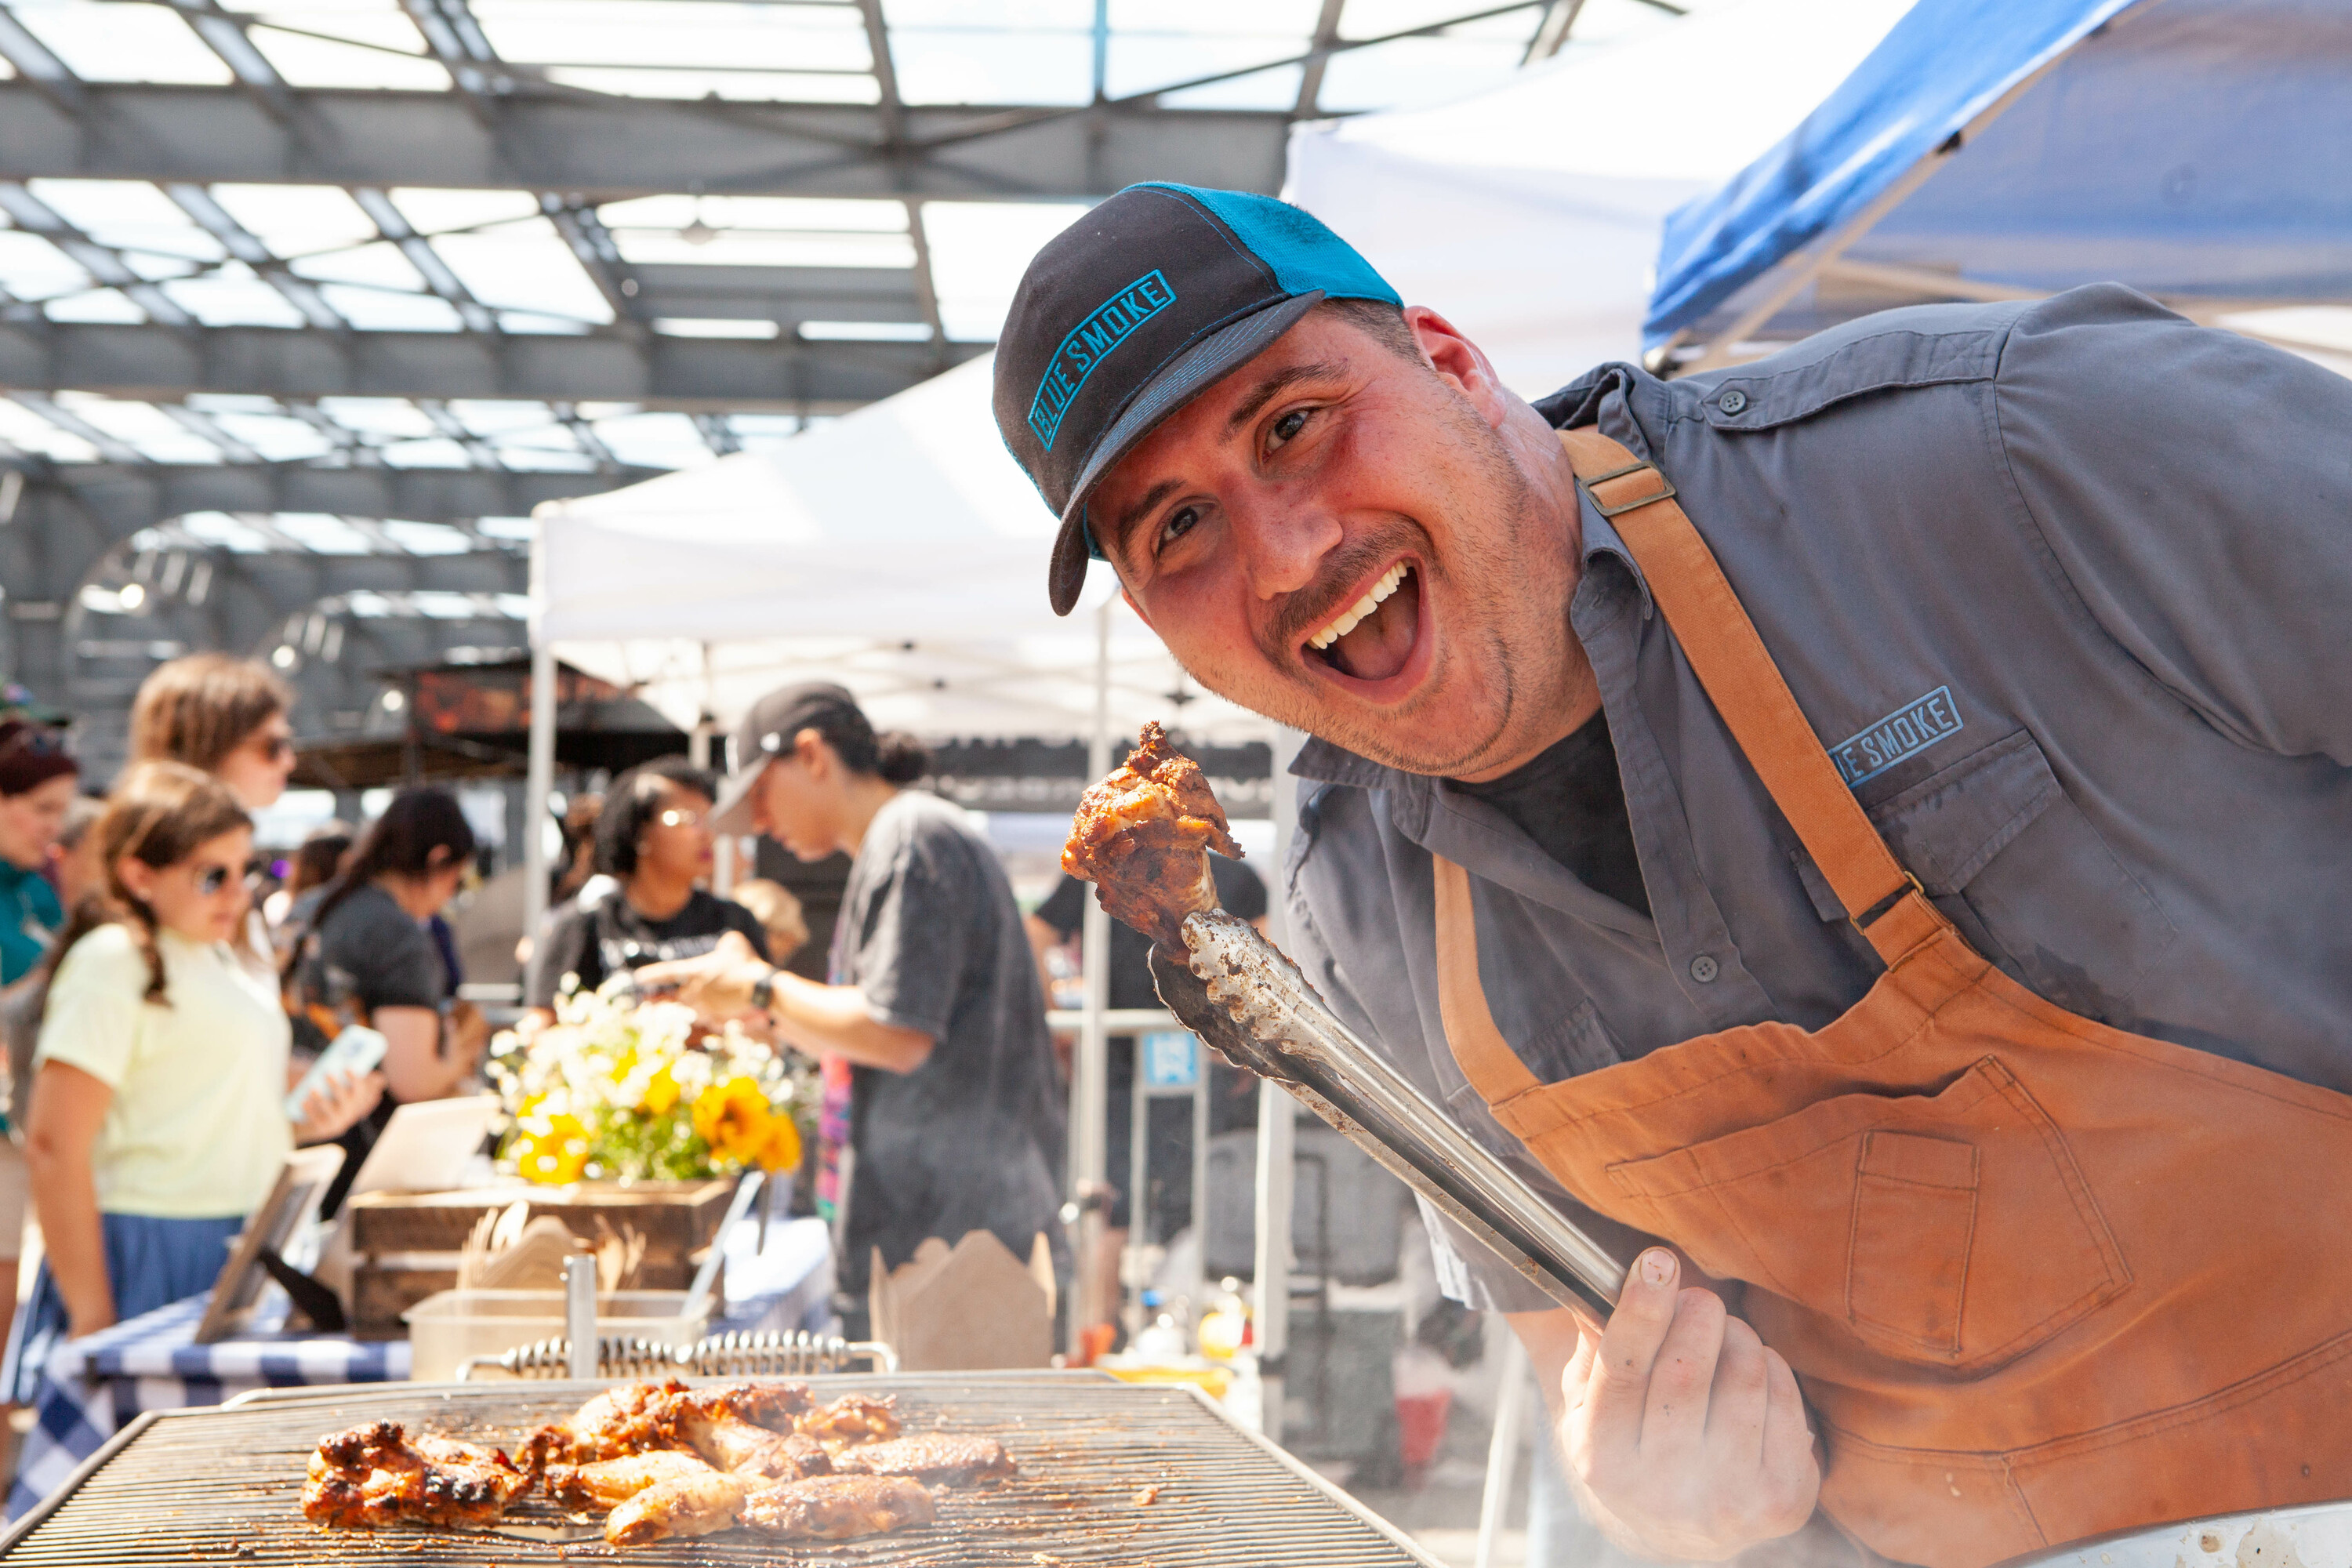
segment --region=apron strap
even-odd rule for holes
[[[1579,486],[1602,516],[1610,518],[1634,557],[1691,666],[1739,747],[1857,926],[1889,966],[1946,926],[1916,881],[1895,858],[1851,792],[1798,705],[1715,557],[1675,500],[1675,489],[1664,474],[1594,427],[1559,432]]]
[[[1466,1079],[1491,1108],[1539,1085],[1539,1081],[1514,1051],[1493,1019],[1478,973],[1475,926],[1469,877],[1464,867],[1433,853],[1435,944],[1441,1020],[1453,1056]]]

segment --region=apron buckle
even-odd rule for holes
[[[1638,460],[1591,477],[1577,476],[1577,487],[1603,518],[1612,519],[1621,513],[1675,497],[1678,490],[1651,461]],[[1662,488],[1614,505],[1603,501],[1594,491],[1594,486],[1645,470],[1658,476]]]
[[[1870,927],[1891,911],[1895,905],[1911,893],[1916,893],[1924,900],[1927,896],[1916,875],[1905,870],[1906,886],[1895,889],[1867,910],[1849,917],[1849,923],[1866,937]]]

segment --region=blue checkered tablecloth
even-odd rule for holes
[[[246,1336],[199,1346],[193,1338],[210,1300],[208,1292],[168,1305],[81,1339],[59,1342],[43,1370],[36,1399],[34,1426],[22,1442],[5,1512],[12,1521],[64,1482],[121,1427],[142,1411],[211,1405],[258,1388],[399,1381],[408,1376],[410,1352],[405,1341],[363,1342],[344,1335],[282,1332],[288,1304],[272,1291]]]
[[[22,1443],[5,1512],[12,1521],[64,1482],[120,1428],[143,1411],[216,1405],[257,1388],[405,1381],[410,1372],[410,1345],[404,1341],[361,1342],[344,1335],[283,1332],[289,1304],[275,1289],[267,1292],[247,1335],[205,1346],[192,1342],[210,1293],[184,1300],[55,1349],[38,1384],[34,1426]],[[831,1320],[835,1273],[828,1228],[823,1220],[804,1219],[772,1223],[762,1247],[756,1219],[743,1220],[727,1237],[726,1307],[712,1331],[823,1331]]]

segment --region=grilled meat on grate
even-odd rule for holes
[[[741,1508],[741,1522],[785,1540],[842,1541],[935,1522],[936,1510],[930,1494],[917,1481],[896,1476],[833,1475],[753,1490]]]
[[[837,1452],[845,1447],[894,1438],[899,1435],[900,1425],[894,1412],[895,1397],[845,1394],[823,1406],[796,1416],[793,1426],[801,1434],[820,1443],[827,1452]]]
[[[846,1449],[833,1456],[835,1473],[911,1477],[927,1485],[962,1486],[983,1480],[1001,1480],[1013,1475],[1016,1467],[1000,1442],[991,1437],[929,1433]]]
[[[709,1534],[733,1527],[754,1484],[750,1478],[706,1468],[698,1474],[688,1474],[653,1485],[614,1508],[605,1520],[606,1542],[619,1548],[639,1546],[667,1539]]]
[[[485,1526],[497,1521],[509,1501],[529,1487],[530,1479],[501,1452],[429,1435],[409,1439],[401,1423],[377,1420],[322,1438],[309,1463],[302,1511],[310,1521],[334,1528],[373,1528],[400,1521],[447,1526]]]
[[[712,1468],[695,1453],[674,1449],[659,1449],[578,1466],[552,1465],[545,1470],[544,1482],[549,1497],[559,1505],[574,1510],[609,1510],[660,1482],[708,1473]]]

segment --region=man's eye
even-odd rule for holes
[[[1163,527],[1161,541],[1163,546],[1173,542],[1191,531],[1201,519],[1197,509],[1190,506],[1180,509],[1169,518]]]
[[[1278,416],[1271,426],[1269,434],[1275,444],[1286,443],[1298,434],[1309,417],[1309,410],[1301,408],[1288,411]]]

